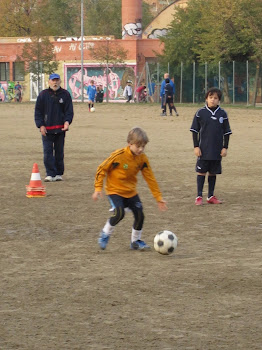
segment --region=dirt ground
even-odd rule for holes
[[[261,245],[262,227],[261,206],[262,202],[261,179],[261,133],[262,109],[227,108],[233,134],[230,140],[228,155],[223,161],[223,174],[217,177],[216,195],[225,202],[221,205],[195,206],[196,188],[195,159],[190,128],[194,112],[198,107],[178,107],[179,117],[159,117],[159,105],[106,104],[98,105],[95,113],[87,113],[87,105],[76,104],[74,121],[66,137],[65,156],[65,173],[63,182],[46,184],[47,197],[43,198],[27,198],[25,185],[29,184],[33,163],[38,163],[42,180],[45,176],[40,135],[33,122],[34,104],[0,104],[0,143],[1,147],[0,188],[0,248],[1,266],[0,303],[0,350],[143,350],[262,350],[262,281],[262,254]],[[172,256],[163,256],[154,251],[140,252],[129,250],[132,221],[132,214],[128,214],[118,226],[106,250],[101,252],[97,244],[98,235],[109,215],[107,198],[95,203],[91,199],[94,176],[97,166],[114,150],[125,146],[128,131],[137,124],[146,130],[150,140],[146,152],[169,208],[168,212],[160,212],[144,180],[140,175],[138,188],[145,210],[145,220],[143,239],[152,246],[155,234],[164,229],[172,230],[178,237],[178,247]]]

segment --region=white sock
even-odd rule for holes
[[[135,230],[133,227],[132,229],[131,242],[133,242],[141,239],[142,231],[143,230]]]
[[[103,229],[103,232],[108,235],[111,235],[112,234],[114,230],[114,226],[111,226],[109,222],[109,221],[108,219]]]

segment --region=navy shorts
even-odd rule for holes
[[[123,197],[115,194],[111,195],[108,195],[108,198],[112,208],[120,207],[129,208],[132,210],[134,208],[138,209],[139,210],[143,210],[143,207],[140,199],[138,195],[133,196],[135,197],[127,198]]]
[[[222,169],[221,160],[206,160],[198,159],[196,165],[196,172],[201,173],[205,173],[209,172],[209,174],[220,174],[222,173]]]

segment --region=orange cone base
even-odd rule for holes
[[[42,198],[46,196],[46,193],[36,194],[35,193],[33,194],[28,193],[27,192],[26,197],[31,198],[37,197],[38,198]]]
[[[29,198],[36,197],[44,197],[46,196],[45,187],[39,187],[33,188],[35,187],[26,186],[27,190],[27,194],[25,195]]]

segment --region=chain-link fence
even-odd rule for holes
[[[244,62],[238,62],[234,61],[226,64],[218,63],[217,65],[205,63],[206,64],[199,64],[194,62],[190,65],[184,65],[181,61],[181,64],[176,66],[169,65],[162,65],[155,63],[146,64],[146,73],[148,85],[155,83],[154,101],[159,101],[159,92],[164,73],[169,73],[171,79],[174,79],[176,89],[175,98],[175,102],[180,103],[202,103],[204,100],[205,92],[211,87],[217,87],[221,89],[223,93],[222,103],[254,105],[262,102],[262,76],[261,63],[257,63],[248,61]]]

